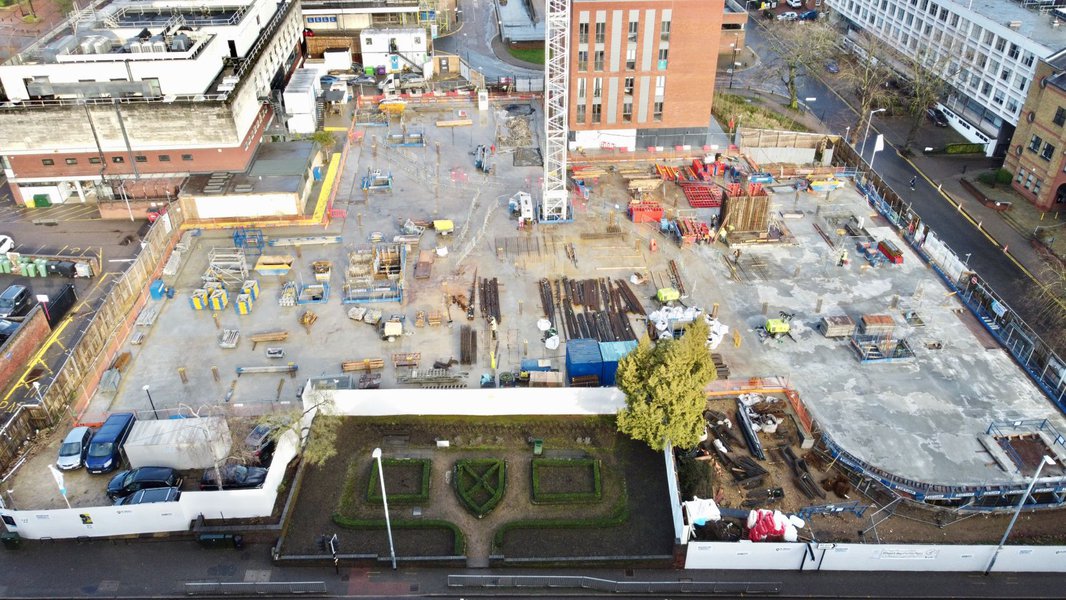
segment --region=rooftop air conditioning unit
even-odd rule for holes
[[[94,40],[94,50],[96,54],[106,54],[111,52],[113,46],[112,39],[101,36]]]
[[[96,54],[95,45],[96,39],[93,37],[88,37],[79,42],[79,49],[81,54]]]
[[[167,52],[167,47],[166,43],[162,40],[157,40],[152,42],[151,43],[151,51],[154,52],[163,53]]]
[[[1016,30],[1020,29],[1022,25],[1022,21],[1010,21],[1008,25],[1010,29],[1015,30]]]
[[[183,52],[189,50],[192,44],[190,38],[186,35],[180,34],[174,36],[171,40],[171,51],[178,52]]]
[[[137,41],[131,41],[129,44],[129,49],[131,53],[144,53],[145,51],[141,42]]]

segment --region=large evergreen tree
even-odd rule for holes
[[[662,341],[654,345],[645,337],[635,350],[619,361],[615,384],[626,394],[626,408],[619,411],[617,421],[619,431],[646,443],[655,450],[663,450],[667,444],[687,448],[697,445],[705,430],[703,413],[706,408],[705,386],[718,376],[706,345],[709,329],[703,318],[699,318],[686,328],[685,334],[679,339]]]

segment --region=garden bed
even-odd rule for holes
[[[538,504],[599,502],[602,494],[600,464],[598,460],[585,458],[564,458],[560,459],[542,458],[533,458],[532,463],[532,501]]]

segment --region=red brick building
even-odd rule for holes
[[[1004,165],[1014,176],[1012,187],[1041,210],[1048,211],[1066,209],[1066,50],[1062,50],[1037,64],[1036,73],[1027,98]]]
[[[654,146],[701,146],[706,143],[714,91],[716,62],[719,52],[725,0],[574,0],[571,7],[569,90],[569,112],[570,148],[625,148],[629,150]]]

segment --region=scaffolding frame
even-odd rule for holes
[[[545,148],[543,185],[540,220],[544,222],[568,222],[571,218],[569,211],[569,196],[567,190],[568,94],[570,5],[569,0],[547,0],[547,12],[545,38],[546,64],[545,103]]]

